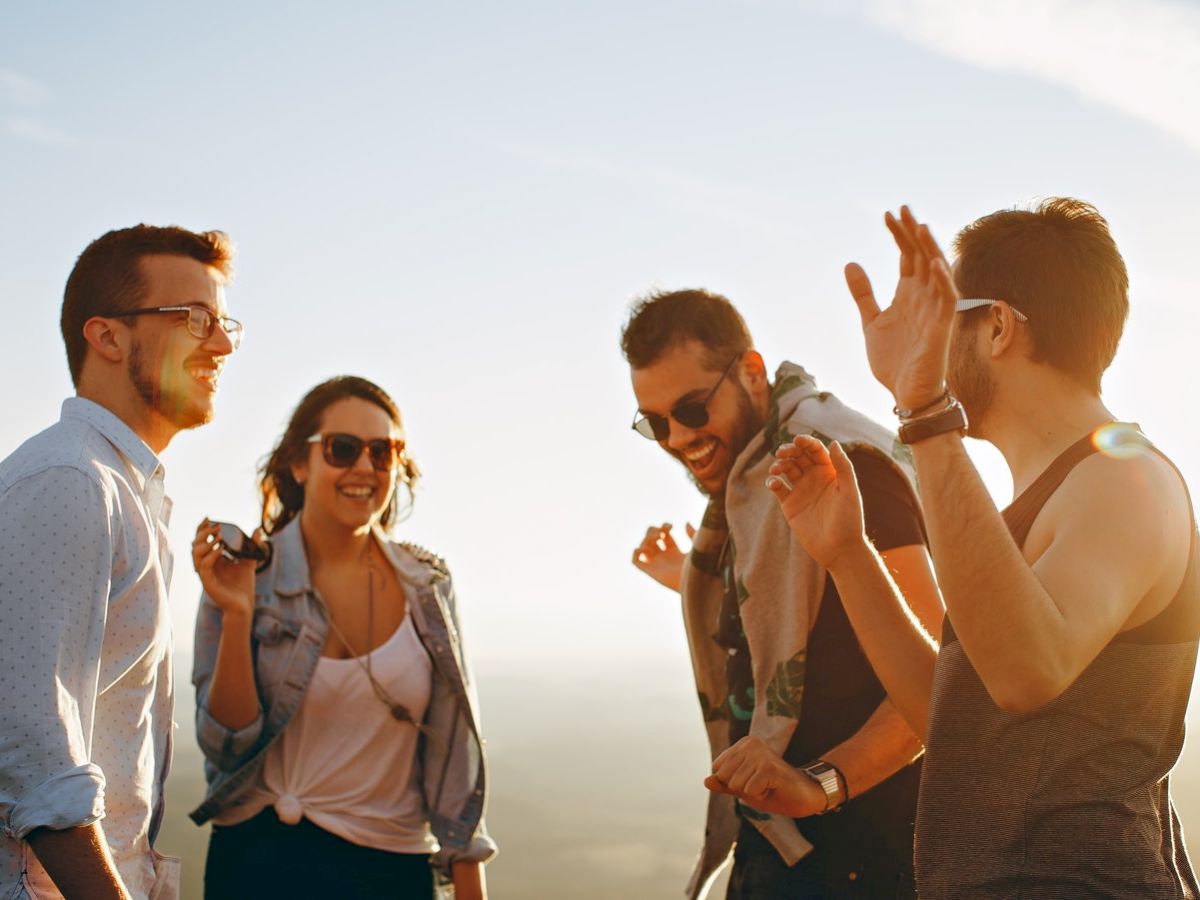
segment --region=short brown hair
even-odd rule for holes
[[[961,230],[954,242],[957,259],[954,279],[963,297],[1003,299],[1028,316],[1034,360],[1052,365],[1099,395],[1101,376],[1113,359],[1128,315],[1128,273],[1105,219],[1093,205],[1074,198],[1048,198],[1031,210],[1003,210],[987,215]]]
[[[323,412],[335,402],[350,397],[356,397],[374,404],[384,410],[397,428],[402,430],[402,421],[399,409],[387,392],[373,382],[361,377],[345,375],[332,378],[317,385],[304,396],[293,412],[283,434],[272,451],[259,468],[262,508],[261,519],[264,532],[274,534],[294,518],[304,506],[305,488],[295,480],[291,470],[292,465],[302,460],[309,450],[308,438],[318,431]],[[406,512],[411,509],[412,491],[421,474],[417,466],[406,451],[402,454],[397,474],[397,483],[408,488],[410,504]],[[380,520],[381,527],[387,529],[397,517],[398,505],[395,491]]]
[[[669,292],[653,292],[635,301],[622,333],[621,344],[625,358],[632,368],[639,369],[652,365],[666,350],[695,339],[706,348],[704,363],[715,371],[727,365],[731,358],[754,347],[751,336],[741,315],[726,297],[703,289],[686,289]]]
[[[76,262],[66,283],[60,321],[72,382],[78,386],[87,347],[82,327],[92,317],[136,308],[144,296],[145,289],[138,261],[145,256],[165,254],[189,257],[218,270],[227,282],[232,276],[233,244],[222,231],[193,232],[176,226],[159,227],[140,224],[129,228],[110,231],[88,245]]]

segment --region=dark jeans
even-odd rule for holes
[[[866,852],[853,853],[855,848],[843,848],[836,854],[816,849],[790,869],[771,844],[751,825],[743,823],[739,833],[726,900],[915,900],[916,894],[911,876],[906,872],[897,872],[894,864],[881,866]],[[855,857],[852,862],[847,858],[848,854]]]
[[[359,846],[321,829],[306,819],[295,825],[282,824],[270,806],[255,817],[235,826],[213,826],[205,869],[205,900],[262,900],[266,898],[329,898],[339,900],[381,900],[386,897],[401,900],[430,900],[433,896],[432,872],[427,854],[400,854]]]

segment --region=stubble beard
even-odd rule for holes
[[[726,445],[730,455],[730,468],[756,434],[762,429],[763,423],[748,392],[743,385],[735,381],[734,385],[737,390],[738,413],[734,423],[734,428],[730,443]],[[677,456],[689,479],[703,496],[711,498],[715,495],[694,474],[683,459]],[[720,488],[716,493],[723,494],[730,473],[726,472]]]
[[[128,377],[139,397],[147,408],[179,430],[195,428],[208,423],[214,417],[211,404],[194,402],[187,394],[186,386],[181,384],[173,391],[164,389],[162,383],[166,378],[165,374],[157,379],[148,372],[140,342],[135,342],[128,357],[127,368]],[[179,372],[178,378],[191,378],[186,372]]]
[[[951,344],[949,358],[948,387],[962,405],[968,420],[967,436],[981,438],[981,429],[994,400],[995,382],[992,374],[980,359],[974,347],[974,333],[969,330],[955,332]]]

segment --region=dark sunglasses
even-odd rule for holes
[[[668,438],[670,431],[670,418],[689,428],[700,428],[707,424],[709,420],[707,405],[731,370],[735,362],[741,357],[740,353],[732,358],[715,385],[703,400],[677,403],[669,412],[669,417],[654,413],[645,413],[635,419],[631,427],[645,438],[662,442]]]
[[[393,469],[398,463],[405,447],[405,441],[400,438],[380,438],[365,440],[354,435],[343,433],[332,433],[328,434],[316,434],[307,439],[307,443],[320,443],[325,463],[337,468],[347,468],[354,465],[360,457],[365,446],[372,465],[377,471],[387,471]]]

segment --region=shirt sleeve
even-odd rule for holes
[[[113,512],[100,482],[81,470],[57,466],[25,477],[0,494],[0,698],[0,829],[19,840],[38,827],[65,829],[98,821],[104,814],[104,773],[89,760],[114,554]]]
[[[848,454],[854,468],[863,502],[864,526],[868,538],[879,552],[910,545],[922,545],[926,543],[923,518],[913,491],[904,477],[890,462],[874,451],[856,448]]]

